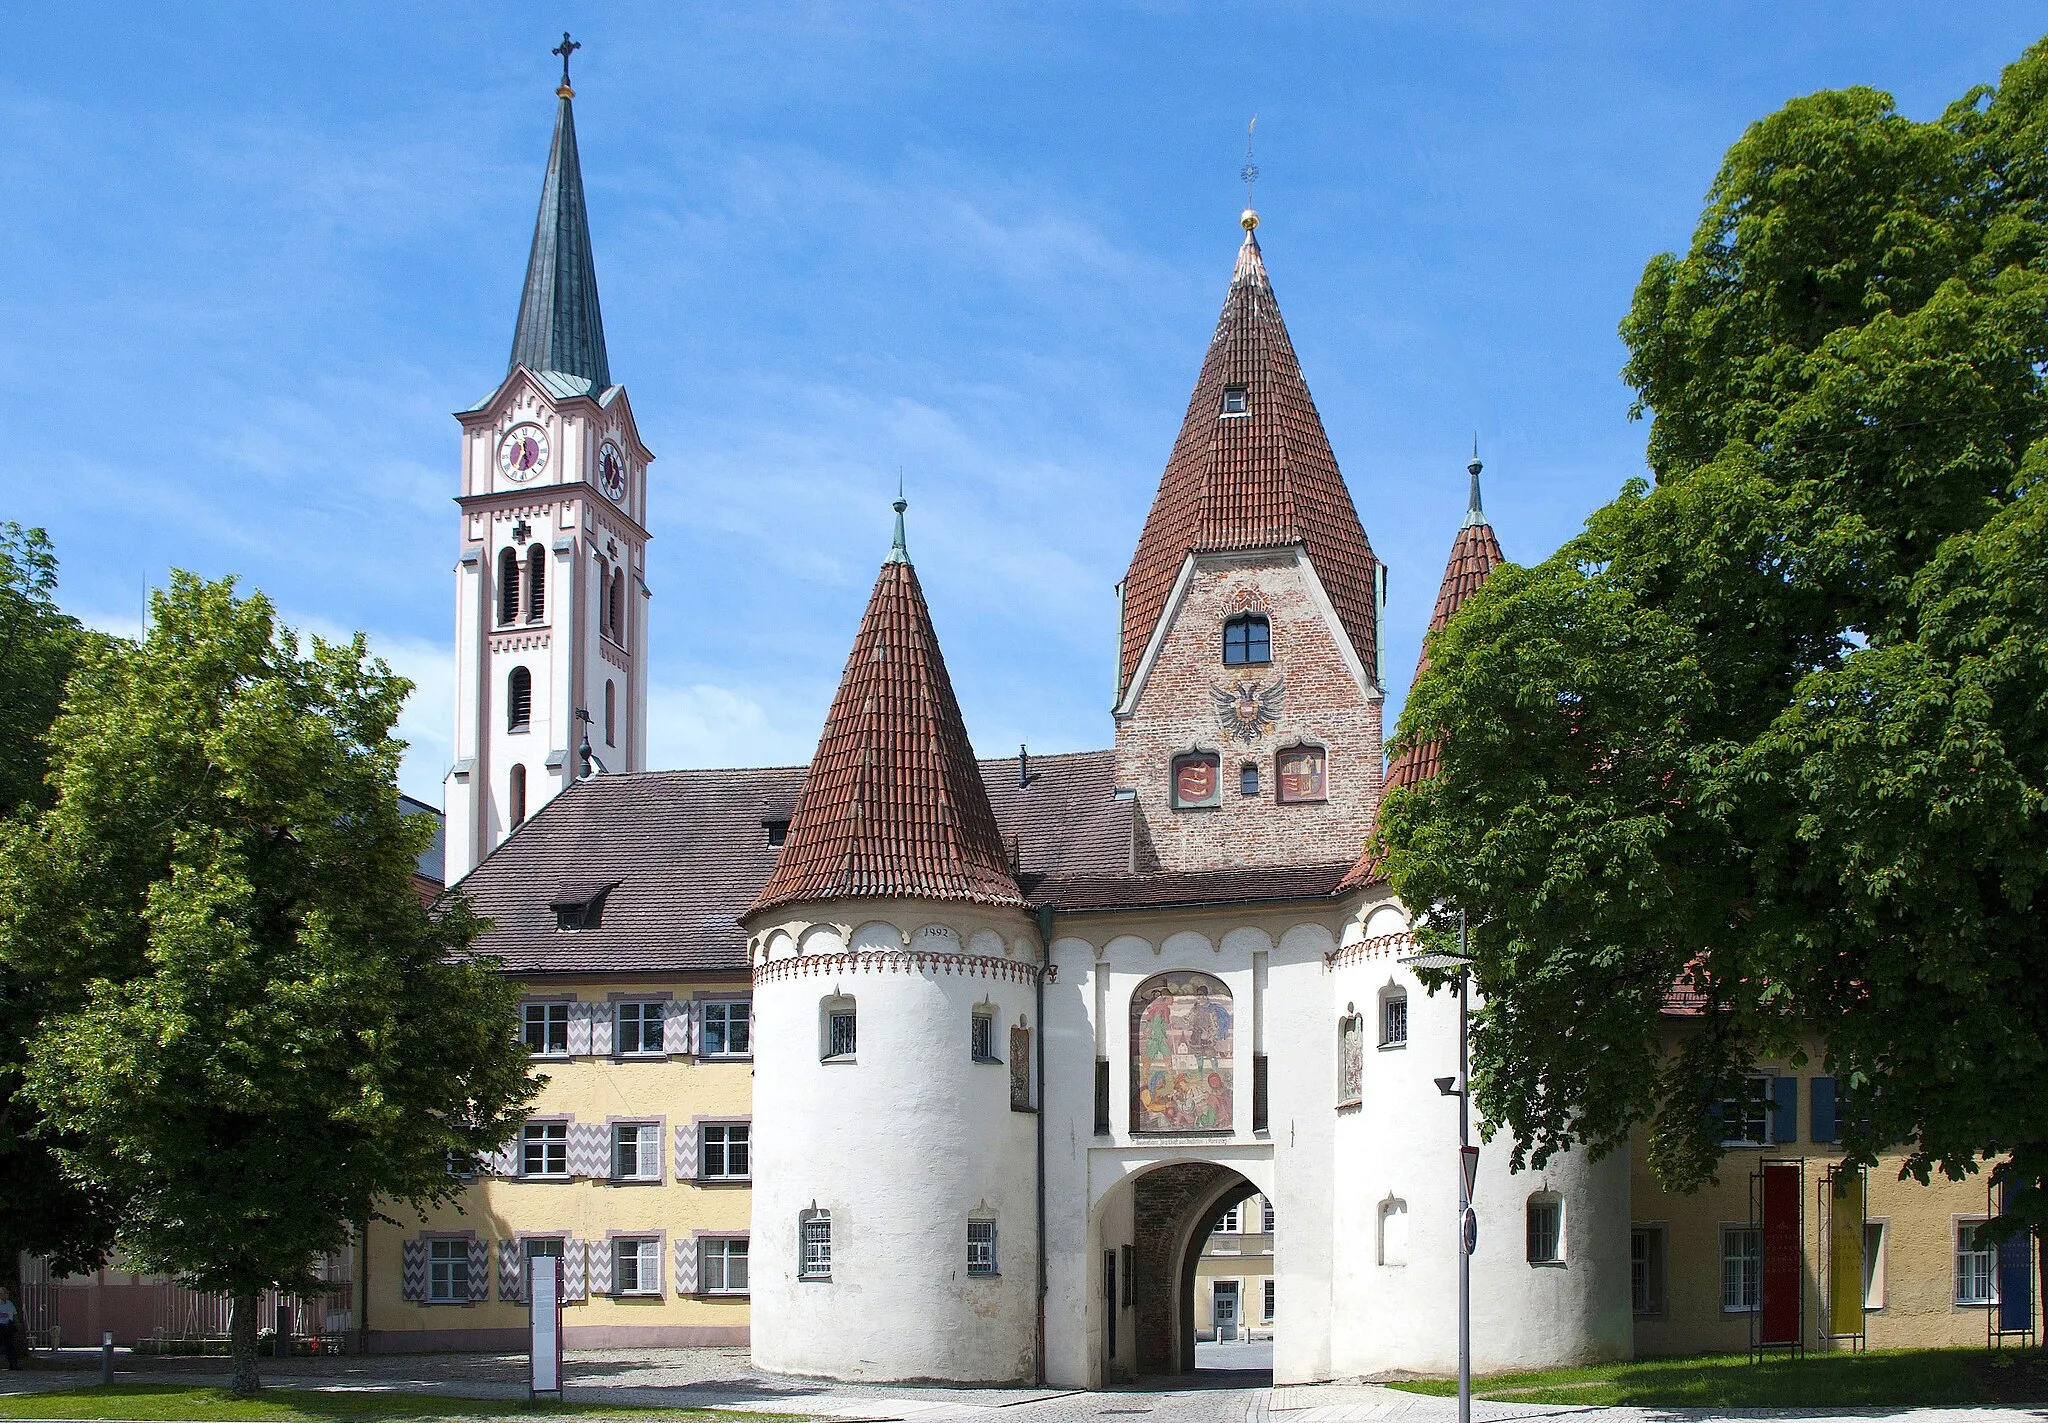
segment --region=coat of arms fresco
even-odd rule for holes
[[[1227,688],[1211,683],[1211,694],[1225,739],[1251,745],[1277,724],[1284,699],[1284,675],[1267,684],[1241,678]]]

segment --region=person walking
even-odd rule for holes
[[[18,1331],[19,1313],[8,1289],[0,1285],[0,1354],[4,1354],[9,1370],[19,1370]]]

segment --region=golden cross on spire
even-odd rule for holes
[[[561,57],[563,66],[561,82],[557,92],[560,97],[574,97],[570,82],[570,58],[573,53],[582,47],[580,43],[572,40],[569,32],[564,31],[561,44],[550,52]]]

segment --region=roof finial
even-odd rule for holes
[[[561,45],[550,52],[561,57],[563,66],[561,81],[557,91],[557,96],[566,99],[575,97],[570,82],[569,64],[571,54],[583,46],[571,39],[569,32],[564,31]]]
[[[1256,113],[1248,124],[1247,135],[1246,162],[1240,173],[1240,177],[1246,183],[1247,195],[1246,206],[1240,218],[1241,226],[1249,233],[1257,227],[1260,219],[1253,205],[1253,188],[1261,172],[1253,160],[1253,140],[1257,119]]]
[[[905,513],[908,506],[902,492],[902,478],[899,470],[899,495],[893,503],[896,518],[893,544],[884,564],[911,564],[907,550],[905,523]]]
[[[1470,478],[1470,488],[1467,514],[1464,523],[1465,527],[1483,526],[1487,521],[1482,507],[1480,477],[1483,466],[1479,456],[1476,431],[1473,442],[1473,454],[1467,467]]]

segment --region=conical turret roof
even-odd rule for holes
[[[1303,545],[1367,674],[1375,676],[1377,636],[1374,585],[1377,563],[1332,451],[1274,296],[1255,234],[1257,215],[1246,212],[1244,237],[1226,300],[1125,582],[1120,686],[1126,688],[1153,634],[1187,553]],[[1243,413],[1225,412],[1225,392],[1243,391]]]
[[[748,916],[787,902],[869,898],[916,898],[1014,906],[1022,901],[946,669],[916,573],[904,548],[899,517],[898,542],[881,568],[771,877],[748,911]]]
[[[1427,632],[1437,634],[1505,559],[1496,536],[1483,511],[1479,478],[1482,467],[1476,451],[1467,469],[1472,480],[1466,518],[1453,543]],[[1405,749],[1391,762],[1385,788],[1409,787],[1437,775],[1440,765],[1441,741],[1434,740]],[[1369,849],[1340,885],[1340,891],[1361,885],[1377,877],[1378,857]],[[1419,681],[1429,665],[1427,639],[1418,661],[1414,680]]]
[[[573,116],[573,96],[565,83],[559,94],[558,112],[510,358],[510,366],[563,373],[589,381],[593,395],[611,385]]]

